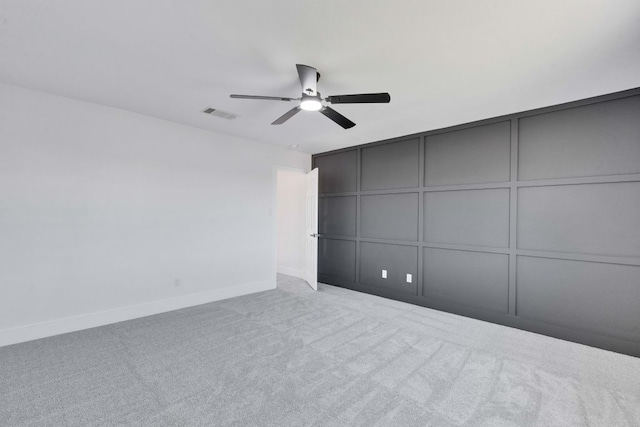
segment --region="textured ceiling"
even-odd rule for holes
[[[640,86],[640,2],[636,0],[484,1],[266,0],[144,0],[112,1],[80,0],[50,1],[0,0],[0,81],[11,84],[114,107],[284,147],[297,143],[300,151],[315,153],[598,95]],[[346,131],[318,113],[302,112],[280,127],[269,124],[294,105],[286,103],[229,99],[229,93],[298,97],[300,92],[295,66],[296,62],[314,66],[323,74],[318,87],[322,95],[390,91],[392,103],[376,105],[339,105],[334,108],[358,124]],[[236,120],[227,121],[200,113],[206,105],[240,115]]]

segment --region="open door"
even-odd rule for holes
[[[318,257],[318,169],[316,168],[307,174],[306,179],[306,251],[305,274],[305,279],[310,286],[317,291]]]

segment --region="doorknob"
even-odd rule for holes
[[[311,234],[310,235],[310,236],[315,238],[319,237],[319,234],[315,233]]]

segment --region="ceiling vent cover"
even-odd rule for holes
[[[206,107],[202,112],[209,115],[219,117],[228,120],[233,120],[237,118],[238,116],[232,113],[210,107]]]

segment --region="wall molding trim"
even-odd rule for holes
[[[22,326],[0,330],[0,347],[92,328],[163,313],[254,293],[276,289],[276,280],[265,280],[198,293],[159,300],[107,310],[90,313]]]
[[[640,254],[640,125],[637,119],[640,108],[640,87],[602,96],[349,147],[312,155],[313,166],[319,168],[319,281],[346,288],[535,332],[640,357],[639,301]]]
[[[302,270],[291,267],[284,266],[282,265],[278,265],[277,268],[277,273],[286,275],[302,279],[304,279],[304,271]]]

